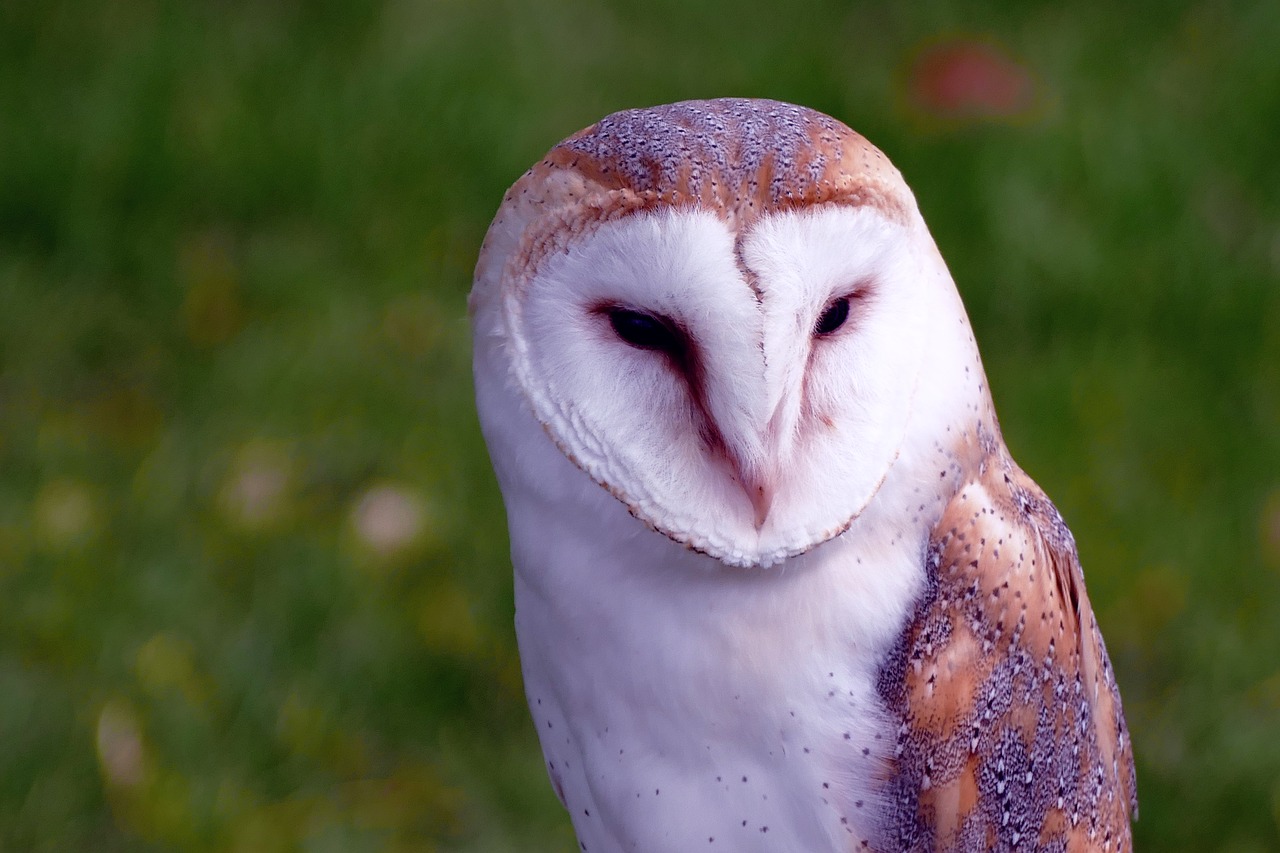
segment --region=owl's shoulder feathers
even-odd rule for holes
[[[1130,816],[1136,816],[1136,791],[1131,747],[1112,670],[1086,592],[1074,540],[1054,505],[995,440],[976,457],[932,532],[925,557],[927,582],[912,619],[880,676],[879,689],[891,712],[900,718],[889,793],[897,845],[904,850],[970,850],[1030,843],[1036,850],[1130,850]]]

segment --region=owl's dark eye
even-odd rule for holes
[[[611,325],[618,337],[629,344],[638,348],[676,354],[683,348],[683,337],[671,321],[666,318],[634,310],[618,307],[605,309]]]
[[[839,329],[848,319],[850,307],[848,297],[841,297],[831,304],[822,314],[815,325],[814,334],[818,336],[829,335]]]

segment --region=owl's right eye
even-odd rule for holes
[[[625,342],[638,348],[675,354],[683,349],[683,337],[668,318],[619,307],[610,307],[605,312],[615,333]]]

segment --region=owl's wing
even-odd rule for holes
[[[927,556],[928,586],[889,664],[881,671],[880,690],[892,712],[901,714],[890,786],[892,849],[922,851],[1031,849],[1038,850],[1131,850],[1130,821],[1137,809],[1132,751],[1111,666],[1087,596],[1073,539],[1056,509],[1035,484],[1002,453],[992,456],[952,498],[932,536]]]

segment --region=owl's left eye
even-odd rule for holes
[[[683,348],[683,338],[672,322],[666,318],[634,310],[618,307],[610,307],[605,312],[615,333],[625,342],[641,349],[652,350],[675,354]]]
[[[841,297],[829,305],[816,322],[814,330],[814,334],[818,336],[830,335],[844,325],[848,318],[850,306],[848,297]]]

